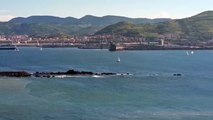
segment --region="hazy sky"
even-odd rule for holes
[[[158,17],[182,18],[191,16],[207,10],[213,10],[213,0],[0,0],[0,21],[6,21],[14,17],[26,17],[34,15],[50,15],[64,17],[71,16],[79,18],[85,15],[93,15],[98,16],[111,15],[115,15],[131,17],[138,18],[156,18]]]

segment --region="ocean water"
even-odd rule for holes
[[[106,50],[84,50],[72,48],[43,49],[41,52],[39,48],[20,48],[20,51],[0,51],[0,71],[13,70],[24,70],[32,72],[41,71],[65,71],[72,69],[99,72],[116,72],[121,73],[130,72],[133,76],[116,76],[98,77],[82,76],[66,78],[14,78],[0,77],[0,120],[184,120],[212,120],[213,118],[213,64],[213,51],[194,51],[194,55],[186,55],[186,51],[130,51],[110,52]],[[172,75],[179,72],[183,76],[177,77]],[[119,56],[121,63],[115,62]]]

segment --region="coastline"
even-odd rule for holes
[[[39,46],[33,45],[17,45],[14,47],[0,47],[0,51],[5,50],[17,50],[17,48],[22,47],[29,47],[46,48],[44,49],[53,48],[69,48],[86,49],[96,49],[114,51],[131,51],[138,50],[136,51],[145,50],[151,51],[156,50],[213,50],[213,46],[206,46],[202,47],[196,46],[163,46],[157,45],[159,46],[149,45],[142,45],[138,44],[140,45],[127,46],[123,46],[122,48],[117,49],[116,47],[112,49],[110,46],[104,46],[104,47],[100,45],[93,45],[95,46],[87,45],[89,46],[85,45],[43,45]]]

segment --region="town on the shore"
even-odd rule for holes
[[[74,36],[62,34],[58,34],[60,35],[52,35],[41,37],[34,37],[26,35],[0,35],[0,44],[1,46],[6,45],[14,45],[18,47],[20,46],[23,47],[27,46],[28,47],[37,47],[48,48],[69,47],[76,47],[82,49],[109,49],[110,51],[127,50],[172,50],[193,49],[213,49],[213,40],[203,41],[196,41],[184,39],[180,39],[178,35],[172,34],[162,35],[157,38],[150,39],[141,37],[128,37],[124,36],[106,35],[80,35]]]

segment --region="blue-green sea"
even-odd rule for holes
[[[0,51],[0,71],[13,71],[22,70],[31,72],[60,71],[66,71],[70,69],[97,72],[104,72],[129,73],[134,74],[129,76],[110,76],[100,77],[84,76],[61,78],[16,78],[0,77],[0,120],[213,120],[213,51],[194,51],[194,54],[187,55],[185,50],[179,51],[128,51],[110,52],[107,50],[86,50],[71,48],[43,48],[42,52],[39,48],[29,48],[19,48],[19,51]],[[177,73],[183,74],[181,76],[172,76]],[[116,61],[118,57],[122,60],[118,63]]]

